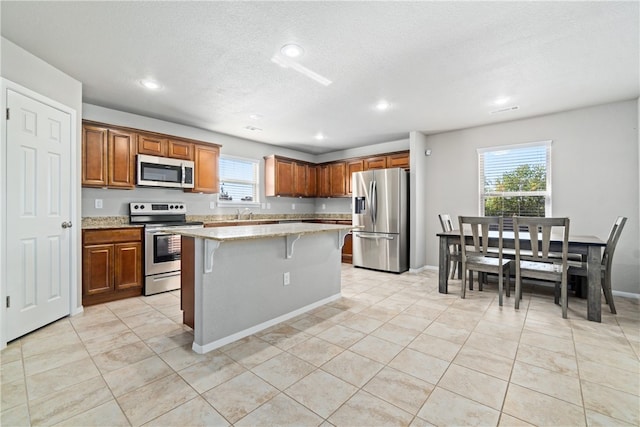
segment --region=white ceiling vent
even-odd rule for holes
[[[520,107],[518,105],[510,106],[510,107],[503,108],[496,110],[490,112],[490,114],[496,114],[508,112],[518,110],[519,108]]]

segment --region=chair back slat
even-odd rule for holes
[[[451,231],[454,229],[452,220],[449,214],[439,214],[438,216],[440,221],[443,232],[446,232]]]
[[[622,231],[628,218],[622,216],[617,218],[613,226],[608,239],[607,244],[605,248],[602,260],[602,265],[603,269],[608,270],[611,268],[612,261],[614,252]]]
[[[551,244],[554,227],[562,227],[563,242],[562,257],[566,260],[568,253],[569,218],[518,217],[520,216],[514,216],[514,232],[516,252],[520,252],[521,241],[529,241],[530,245],[531,253],[527,253],[526,258],[539,262],[558,262],[557,256],[550,257],[551,251]],[[528,237],[521,235],[522,228],[528,231]]]
[[[499,235],[498,239],[499,257],[502,258],[502,240],[503,228],[502,217],[481,217],[459,216],[459,224],[461,235],[461,243],[464,243],[465,231],[470,230],[473,244],[470,252],[485,255],[489,252],[490,245],[489,232],[497,227]],[[461,244],[463,257],[466,257],[471,245]]]

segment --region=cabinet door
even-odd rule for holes
[[[114,244],[102,244],[100,245],[88,245],[83,247],[83,296],[89,296],[93,295],[113,292],[114,288]]]
[[[191,192],[216,193],[219,191],[218,169],[219,149],[217,146],[194,144],[194,161],[195,165],[194,178],[194,189],[187,190]]]
[[[392,168],[396,168],[396,167],[400,168],[409,169],[410,167],[410,161],[409,152],[402,152],[404,153],[399,153],[388,155],[386,161],[387,167]]]
[[[176,140],[168,140],[168,157],[186,160],[193,160],[193,152],[194,144],[189,142]]]
[[[306,164],[294,162],[293,165],[293,192],[294,196],[300,196],[298,197],[306,196],[306,190],[307,170],[308,168]]]
[[[316,166],[316,175],[317,179],[316,183],[317,189],[317,197],[330,197],[330,170],[328,164]]]
[[[108,166],[107,157],[108,153],[107,146],[107,129],[99,127],[87,125],[83,125],[82,146],[82,185],[90,187],[106,187],[108,179]]]
[[[137,141],[137,150],[138,154],[143,154],[159,156],[164,157],[167,155],[167,139],[160,136],[151,135],[147,134],[138,134]]]
[[[109,173],[108,186],[113,187],[133,189],[135,186],[135,144],[134,142],[135,134],[128,132],[117,130],[109,130],[108,135],[109,154],[108,158],[109,168]]]
[[[142,244],[139,242],[133,242],[129,243],[120,243],[114,245],[114,286],[116,291],[126,289],[137,287],[142,288]]]
[[[308,197],[316,197],[317,193],[317,175],[316,166],[312,165],[306,165],[307,169],[306,178],[307,176],[305,194]]]
[[[379,157],[375,157],[369,158],[364,160],[364,170],[379,169],[383,169],[387,167],[386,162],[386,158],[385,156],[381,156]]]
[[[347,195],[346,194],[345,178],[346,174],[346,162],[334,162],[329,165],[330,171],[330,195],[339,197]]]
[[[352,195],[352,175],[354,172],[358,172],[363,170],[363,160],[355,160],[353,161],[348,161],[346,164],[347,169],[347,173],[345,177],[345,181],[346,191],[348,195]]]
[[[276,195],[285,196],[294,196],[294,164],[292,161],[285,159],[276,159],[275,166],[275,179]]]

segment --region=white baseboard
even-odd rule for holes
[[[439,267],[437,266],[427,265],[423,268],[427,270],[431,270],[438,271],[439,269]]]
[[[636,293],[624,292],[622,291],[612,290],[612,294],[615,296],[625,297],[627,298],[640,299],[640,294]]]
[[[297,316],[313,309],[341,298],[341,293],[336,294],[293,311],[254,326],[217,340],[203,345],[199,345],[194,342],[192,346],[193,351],[199,354],[203,354],[221,347],[225,345],[256,333],[267,328]]]
[[[415,268],[411,268],[409,269],[409,273],[416,274],[414,273],[419,273],[423,271],[429,267],[427,266],[421,266],[423,267]]]

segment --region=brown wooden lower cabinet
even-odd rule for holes
[[[83,230],[83,258],[82,303],[86,306],[136,296],[142,295],[143,279],[143,269],[142,228],[121,228],[119,229],[91,230]]]
[[[195,251],[195,239],[191,237],[182,236],[181,241],[181,290],[180,307],[183,312],[183,323],[194,329],[195,292],[195,273],[194,269]]]

